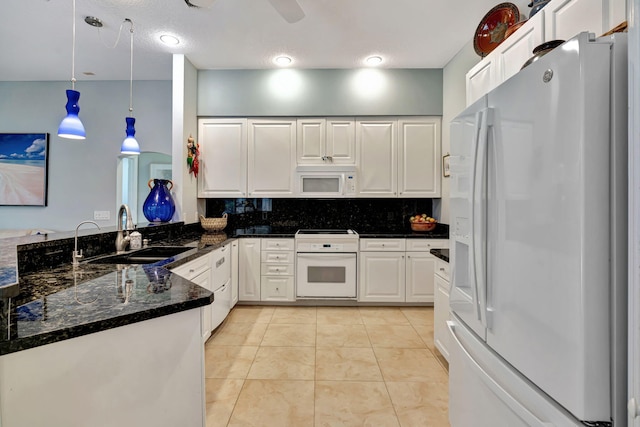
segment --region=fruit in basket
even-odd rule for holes
[[[415,215],[409,218],[410,223],[412,231],[430,231],[434,230],[437,224],[437,220],[425,214],[421,214]]]
[[[436,219],[426,215],[427,214],[419,214],[417,215],[411,216],[409,219],[410,223],[436,223],[437,221]]]

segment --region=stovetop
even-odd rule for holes
[[[350,229],[301,229],[296,232],[296,235],[357,235],[357,233]]]

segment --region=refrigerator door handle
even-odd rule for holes
[[[497,397],[504,403],[528,425],[534,427],[555,427],[555,424],[542,421],[519,402],[506,390],[492,378],[467,350],[462,343],[456,334],[456,322],[449,320],[447,324],[450,334],[454,341],[455,352],[460,350],[471,368],[475,371],[477,375],[482,381],[493,393]]]
[[[486,202],[484,194],[485,187],[485,178],[487,167],[487,152],[488,128],[492,123],[493,109],[487,108],[479,112],[476,117],[476,135],[475,139],[471,189],[471,234],[470,263],[473,295],[477,318],[483,326],[487,328],[486,317],[486,249],[483,245],[486,240]]]

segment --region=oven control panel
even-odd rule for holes
[[[332,252],[336,253],[357,252],[358,248],[358,243],[356,239],[354,242],[327,242],[319,241],[314,241],[296,241],[296,252]]]

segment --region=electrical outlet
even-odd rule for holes
[[[94,220],[110,220],[110,211],[94,211]]]

